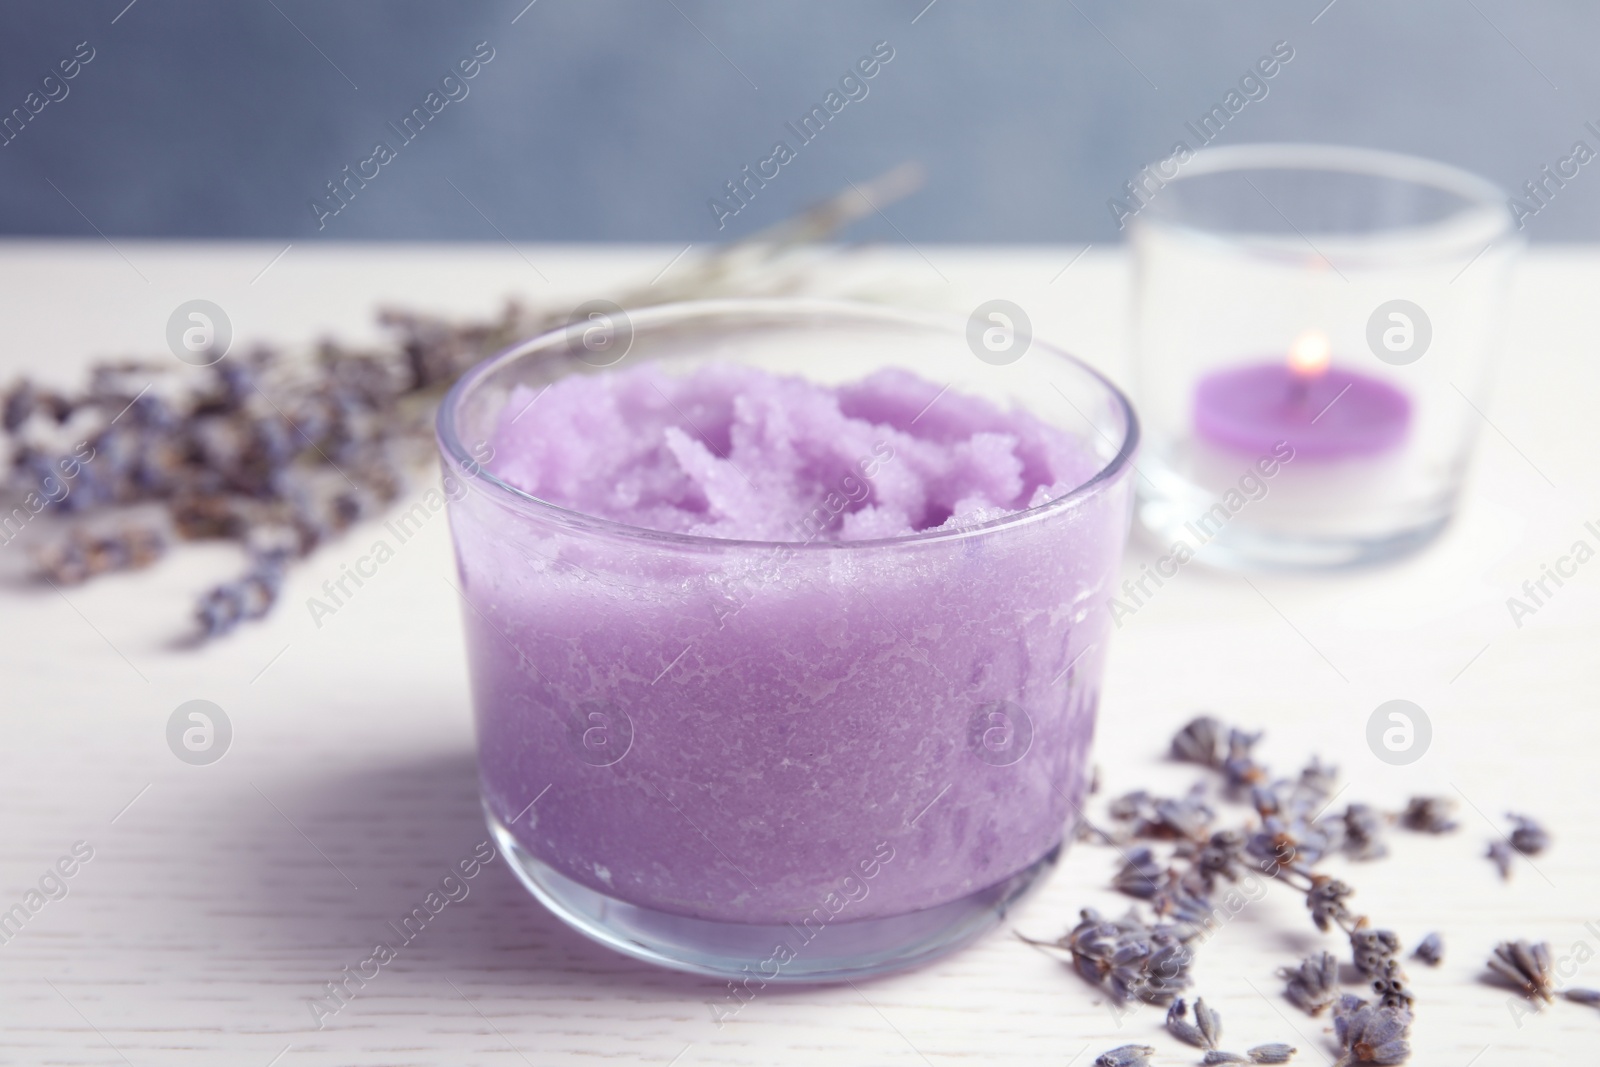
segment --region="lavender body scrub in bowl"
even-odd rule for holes
[[[592,325],[535,338],[479,366],[460,381],[440,409],[439,440],[447,474],[466,486],[449,504],[474,691],[483,796],[490,825],[528,889],[569,924],[618,950],[671,967],[736,978],[747,992],[769,982],[839,979],[909,966],[964,944],[988,929],[1054,863],[1087,787],[1088,756],[1110,617],[1106,607],[1128,529],[1136,421],[1123,395],[1088,367],[1037,342],[1006,366],[975,356],[963,329],[872,308],[801,301],[720,301],[659,308],[608,321],[597,345]]]

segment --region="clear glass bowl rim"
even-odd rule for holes
[[[598,517],[547,502],[501,480],[476,461],[461,442],[456,423],[456,412],[470,392],[485,378],[510,363],[565,342],[569,327],[562,326],[518,343],[480,362],[461,376],[441,401],[436,418],[436,440],[441,453],[458,473],[478,468],[468,479],[488,485],[492,499],[527,516],[564,525],[572,529],[642,541],[705,549],[781,549],[795,551],[845,551],[960,540],[1044,520],[1097,493],[1130,467],[1141,436],[1136,412],[1124,392],[1093,367],[1052,345],[1033,339],[1029,347],[1065,364],[1102,387],[1121,414],[1126,428],[1115,455],[1080,486],[1043,504],[980,524],[949,530],[931,530],[890,538],[847,541],[770,541],[721,538],[656,530]],[[626,313],[636,335],[643,328],[703,320],[715,326],[718,319],[742,316],[755,321],[785,316],[818,320],[935,330],[964,338],[966,321],[856,302],[798,298],[726,298],[671,302]]]
[[[1252,171],[1281,170],[1321,171],[1387,179],[1440,190],[1458,197],[1461,202],[1447,216],[1426,225],[1433,226],[1487,211],[1503,215],[1496,240],[1503,239],[1512,228],[1510,211],[1501,212],[1508,193],[1487,178],[1459,167],[1423,157],[1374,148],[1306,142],[1260,142],[1201,149],[1170,178],[1160,177],[1164,185],[1177,185],[1194,178]],[[1239,244],[1250,244],[1257,234],[1197,224],[1182,217],[1162,216],[1158,210],[1151,218],[1142,212],[1133,218],[1131,225],[1151,225],[1180,229]],[[1368,241],[1411,228],[1405,224],[1371,228],[1351,236]]]

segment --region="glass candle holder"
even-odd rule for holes
[[[1138,504],[1139,525],[1167,550],[1168,570],[1192,557],[1223,566],[1335,567],[1380,561],[1418,549],[1442,531],[1456,508],[1499,346],[1510,266],[1520,246],[1501,192],[1487,181],[1449,166],[1391,153],[1329,146],[1263,144],[1203,150],[1181,164],[1175,157],[1151,168],[1131,236],[1136,265],[1135,390],[1146,432]]]
[[[486,816],[503,853],[531,893],[574,928],[624,953],[670,967],[735,979],[730,1010],[766,983],[841,979],[913,965],[979,937],[1056,861],[1083,796],[1109,622],[1107,605],[1132,516],[1130,461],[1139,431],[1128,401],[1094,370],[1038,342],[1007,366],[977,357],[966,328],[858,306],[798,301],[718,301],[663,307],[605,320],[620,356],[589,360],[573,331],[561,330],[519,345],[469,371],[441,405],[437,436],[452,496],[449,511],[462,592]],[[726,361],[837,385],[892,366],[1046,420],[1084,451],[1094,476],[1045,504],[977,525],[870,541],[742,541],[660,532],[575,512],[526,494],[496,476],[483,455],[514,388],[572,373],[612,373],[610,360],[629,367],[650,359],[670,375]]]

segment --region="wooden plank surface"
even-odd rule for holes
[[[190,593],[237,567],[224,547],[185,548],[150,570],[59,593],[21,580],[28,533],[0,551],[0,913],[24,900],[61,858],[93,852],[0,950],[0,1063],[313,1065],[504,1064],[1085,1064],[1106,1047],[1148,1039],[1166,1063],[1198,1063],[1198,1054],[1160,1035],[1158,1009],[1119,1015],[1061,965],[1003,934],[916,973],[839,987],[766,991],[721,1027],[707,1005],[724,1003],[724,985],[648,968],[591,945],[542,912],[497,860],[320,1029],[309,1005],[486,836],[477,804],[466,679],[445,527],[429,524],[348,605],[317,628],[303,602],[371,537],[361,529],[296,568],[275,616],[201,652],[176,647]],[[1096,751],[1107,789],[1186,788],[1196,774],[1161,761],[1166,736],[1198,708],[1267,729],[1264,757],[1288,771],[1314,751],[1343,768],[1352,797],[1395,808],[1414,792],[1464,796],[1461,832],[1436,839],[1396,835],[1394,859],[1377,864],[1332,864],[1359,887],[1359,906],[1413,941],[1437,928],[1448,944],[1441,968],[1409,967],[1421,1000],[1413,1063],[1441,1067],[1587,1062],[1600,1029],[1600,1014],[1567,1002],[1519,1019],[1505,992],[1481,983],[1482,959],[1500,938],[1543,938],[1572,963],[1563,980],[1600,987],[1600,908],[1600,801],[1592,784],[1600,731],[1600,563],[1585,567],[1518,629],[1504,601],[1600,520],[1592,295],[1600,281],[1600,249],[1536,251],[1520,272],[1509,348],[1460,521],[1430,551],[1400,566],[1335,579],[1229,578],[1188,567],[1114,636]],[[239,341],[370,335],[372,306],[383,300],[460,313],[489,311],[503,295],[601,297],[667,266],[679,248],[292,246],[214,244],[0,243],[5,338],[0,379],[22,369],[69,382],[93,355],[163,353],[166,316],[182,301],[203,296],[227,310]],[[828,273],[829,282],[962,313],[996,295],[1027,307],[1039,332],[1122,377],[1127,267],[1114,251],[1066,249],[931,249],[878,251]],[[1274,887],[1204,946],[1196,988],[1225,1015],[1229,1048],[1288,1040],[1308,1064],[1331,1062],[1331,1036],[1282,1000],[1273,970],[1322,944],[1294,895]],[[1116,853],[1080,845],[1014,924],[1036,937],[1059,934],[1084,906],[1123,908],[1106,887]],[[1365,748],[1366,717],[1391,697],[1417,701],[1434,723],[1432,750],[1416,765],[1389,767]],[[226,757],[207,767],[180,763],[164,740],[168,715],[192,698],[225,708],[235,735]],[[1481,854],[1508,808],[1541,816],[1556,837],[1553,849],[1503,884]],[[1136,546],[1129,569],[1154,556]]]

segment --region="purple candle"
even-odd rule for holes
[[[1280,442],[1288,442],[1297,460],[1334,460],[1370,456],[1397,447],[1408,434],[1412,404],[1402,392],[1379,379],[1330,364],[1326,335],[1311,331],[1295,341],[1287,361],[1265,362],[1216,371],[1201,379],[1194,396],[1195,434],[1209,443],[1241,452],[1265,456]]]

